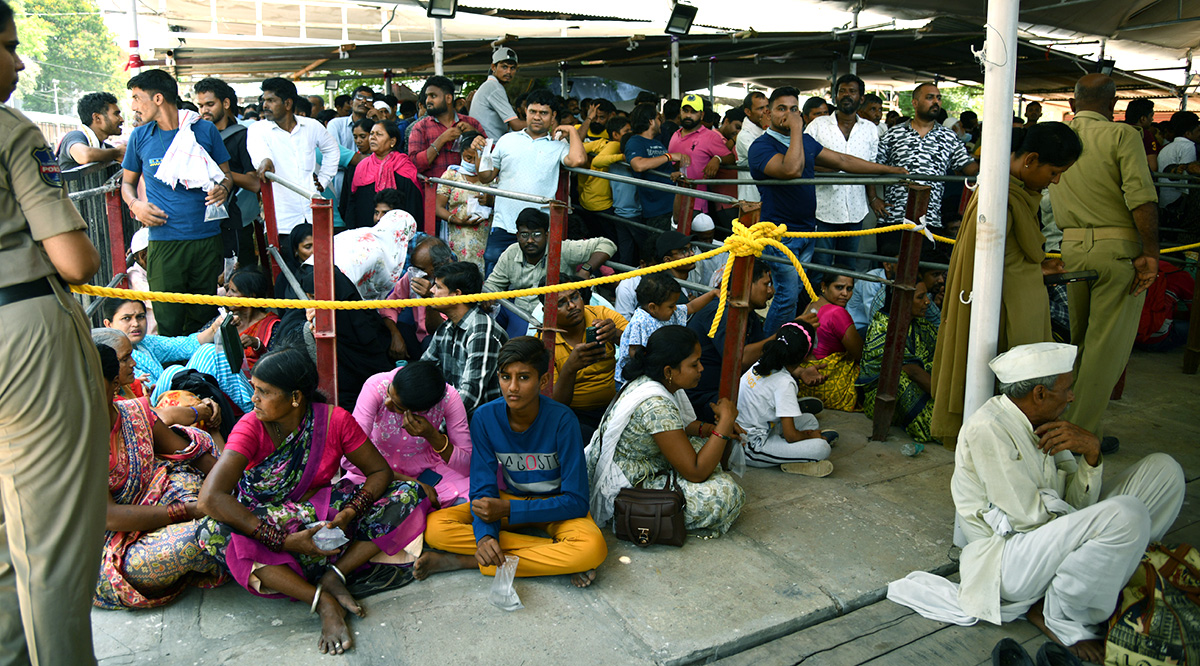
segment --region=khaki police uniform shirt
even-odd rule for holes
[[[1078,161],[1062,175],[1059,183],[1050,186],[1049,191],[1055,219],[1060,229],[1114,227],[1134,228],[1132,210],[1143,204],[1157,201],[1157,195],[1149,170],[1140,130],[1134,126],[1111,121],[1096,112],[1082,111],[1069,124],[1082,141],[1083,151]]]
[[[39,242],[66,232],[86,229],[87,225],[63,190],[57,159],[38,128],[27,118],[16,110],[0,105],[0,287],[5,287],[52,275],[57,272]]]

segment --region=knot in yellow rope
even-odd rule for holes
[[[817,297],[805,272],[798,259],[781,239],[789,235],[786,226],[767,221],[759,222],[748,228],[736,221],[732,225],[733,234],[725,240],[725,246],[733,258],[754,256],[759,258],[767,247],[773,247],[790,260],[811,301],[815,301]],[[726,307],[734,259],[726,260],[723,271],[719,295],[718,307],[707,335],[711,338],[714,337]]]

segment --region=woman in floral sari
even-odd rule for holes
[[[930,303],[928,290],[924,282],[917,282],[911,307],[911,322],[907,333],[893,421],[897,425],[903,426],[908,434],[917,442],[917,452],[923,450],[923,444],[935,441],[930,431],[934,404],[931,398],[931,374],[938,331],[925,315]],[[883,308],[874,313],[867,333],[860,374],[855,384],[864,390],[864,412],[869,418],[873,418],[879,379],[884,353],[890,311],[895,290],[888,286]]]
[[[306,352],[296,349],[285,349],[264,355],[253,370],[254,412],[243,417],[230,435],[221,458],[201,490],[200,508],[214,519],[206,522],[202,539],[209,551],[224,560],[236,582],[258,596],[289,597],[311,604],[311,611],[320,613],[323,628],[317,647],[324,653],[340,654],[354,643],[345,620],[347,610],[361,616],[366,615],[350,589],[360,596],[396,587],[411,580],[410,570],[393,565],[411,563],[413,558],[405,550],[423,530],[432,490],[406,477],[395,479],[391,468],[347,411],[324,403],[317,392],[317,371]],[[345,479],[334,485],[332,480],[344,455],[366,478],[361,485]],[[319,529],[350,540],[338,546],[313,540]]]
[[[144,398],[110,403],[109,494],[104,548],[100,573],[93,600],[95,606],[109,609],[154,607],[170,602],[190,584],[211,588],[227,580],[219,561],[207,554],[197,543],[198,518],[202,517],[196,502],[204,474],[213,468],[212,441],[204,431],[188,427],[171,428],[158,419]],[[97,343],[108,391],[115,392],[121,381],[121,370],[116,351],[104,343]]]

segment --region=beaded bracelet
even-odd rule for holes
[[[374,504],[374,500],[364,488],[360,488],[346,503],[343,508],[353,508],[358,516],[362,516],[368,508]]]

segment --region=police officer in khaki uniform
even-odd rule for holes
[[[61,188],[57,161],[38,128],[19,112],[0,105],[0,512],[0,664],[56,665],[94,664],[89,612],[99,570],[107,499],[107,408],[101,385],[99,358],[80,306],[64,284],[87,282],[99,267],[99,257],[85,233],[86,224]],[[16,54],[17,34],[11,7],[0,1],[0,102],[8,101],[23,65]]]
[[[1074,387],[1075,399],[1064,418],[1089,432],[1102,436],[1101,421],[1112,391],[1129,358],[1148,286],[1156,279],[1159,255],[1157,197],[1145,156],[1140,129],[1112,121],[1116,100],[1115,82],[1107,76],[1092,73],[1079,79],[1071,105],[1076,114],[1069,124],[1083,142],[1081,158],[1049,190],[1054,217],[1064,236],[1060,248],[1068,272],[1095,270],[1100,276],[1095,282],[1076,282],[1068,286],[1072,341],[1078,348]],[[1103,453],[1116,451],[1116,438],[1105,438]]]

